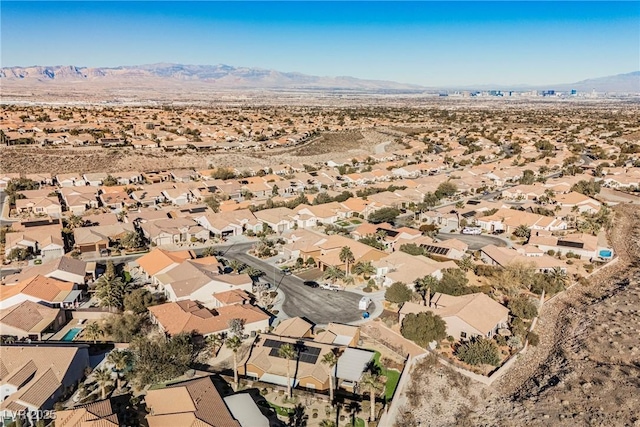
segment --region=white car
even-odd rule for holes
[[[479,228],[471,228],[467,227],[462,230],[462,234],[473,235],[478,235],[482,234],[482,230]]]
[[[321,290],[322,289],[328,290],[339,291],[341,288],[338,286],[333,284],[325,283],[324,283],[320,285]]]

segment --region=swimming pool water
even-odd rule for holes
[[[83,328],[72,328],[60,339],[63,341],[73,341],[73,340],[76,336],[82,329]]]

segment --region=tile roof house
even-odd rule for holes
[[[15,203],[17,213],[22,214],[27,213],[35,215],[45,215],[54,218],[60,218],[62,215],[62,208],[57,197],[49,196],[44,196],[40,197],[36,197],[21,199],[17,199]]]
[[[152,221],[149,221],[139,224],[145,238],[152,242],[157,246],[169,245],[184,242],[189,242],[192,238],[206,240],[209,238],[209,231],[201,226],[194,220],[186,218],[169,218]]]
[[[66,282],[40,275],[36,275],[17,284],[13,285],[4,285],[0,286],[0,309],[5,309],[28,300],[37,303],[41,303],[51,307],[62,307],[68,305],[72,305],[80,299],[81,291],[77,290],[77,285],[70,282]]]
[[[117,427],[121,425],[117,414],[114,410],[112,403],[110,399],[105,399],[76,407],[72,409],[56,411],[55,427]]]
[[[119,223],[111,225],[97,226],[75,228],[73,231],[75,246],[80,252],[99,252],[104,249],[108,249],[113,241],[120,239],[128,233],[135,232],[135,228],[133,224],[127,223]]]
[[[492,337],[499,328],[507,327],[509,313],[508,309],[485,294],[480,293],[458,296],[453,296],[440,293],[435,293],[430,299],[426,306],[410,302],[405,303],[399,313],[401,323],[409,313],[430,312],[441,317],[446,323],[447,335],[452,336],[457,340],[466,339],[476,336]]]
[[[56,332],[66,321],[63,310],[48,307],[34,302],[26,300],[21,303],[0,310],[0,328],[3,336],[13,336],[19,339],[24,338],[28,338],[34,340],[41,340],[44,332]]]
[[[59,223],[55,225],[47,225],[31,227],[24,227],[14,232],[7,233],[5,237],[5,257],[8,257],[12,250],[17,249],[30,249],[33,254],[38,254],[43,261],[47,261],[62,257],[64,254],[64,243],[62,239],[62,227]]]
[[[249,425],[241,424],[239,420],[243,418],[242,414],[232,413],[230,408],[215,387],[210,377],[204,377],[166,386],[160,389],[149,390],[145,397],[146,404],[149,409],[149,414],[145,417],[149,427],[166,427],[181,426],[204,427],[254,427]],[[259,421],[254,426],[261,427],[265,424],[259,417]],[[255,413],[252,408],[246,408],[247,412]]]
[[[314,258],[318,264],[318,267],[323,271],[330,266],[335,266],[341,268],[345,268],[345,263],[340,260],[339,255],[342,248],[346,246],[350,248],[354,256],[354,260],[353,265],[358,262],[375,261],[385,257],[386,253],[367,245],[340,235],[333,235],[329,236],[321,235],[317,242],[309,247],[300,249],[300,255],[305,261],[309,258]]]
[[[168,251],[156,248],[139,258],[137,262],[141,269],[146,274],[147,280],[158,274],[165,272],[177,266],[186,260],[195,258],[195,254],[190,251]]]
[[[452,261],[439,262],[421,255],[416,256],[400,251],[396,251],[372,263],[376,270],[376,278],[385,286],[389,286],[395,282],[402,282],[412,288],[415,281],[428,275],[430,275],[438,279],[442,278],[443,271],[450,268],[457,269],[458,267],[456,263]]]
[[[229,332],[229,320],[236,318],[245,319],[245,332],[250,333],[256,331],[266,331],[269,326],[270,315],[264,312],[257,307],[250,305],[231,305],[219,307],[215,309],[209,309],[195,301],[189,300],[184,300],[177,302],[167,303],[150,307],[149,310],[155,323],[159,325],[164,332],[174,335],[181,333],[195,331],[204,336]]]
[[[87,262],[66,256],[41,264],[27,267],[17,274],[3,277],[3,283],[8,284],[14,284],[37,275],[40,275],[68,282],[75,283],[79,285],[84,284],[86,275],[94,273],[90,271]]]
[[[535,253],[523,254],[512,248],[497,247],[491,244],[481,248],[480,257],[482,261],[489,265],[505,267],[514,263],[520,263],[532,266],[536,271],[545,272],[558,268],[565,272],[567,271],[566,264],[555,258],[545,254],[540,255]]]
[[[45,409],[51,409],[58,398],[67,388],[75,385],[84,375],[85,368],[89,366],[88,348],[84,346],[57,346],[44,344],[37,346],[0,346],[0,387],[3,391],[0,395],[0,412],[10,418],[18,411],[25,411],[34,412]]]
[[[276,335],[297,338],[311,338],[313,334],[313,330],[314,324],[303,318],[299,317],[295,317],[283,320],[282,320],[273,331],[272,333]]]
[[[567,229],[567,223],[557,218],[540,215],[533,213],[510,209],[500,209],[492,215],[485,216],[477,219],[478,226],[487,231],[504,230],[508,233],[512,233],[519,225],[524,225],[533,230],[542,230],[555,231]]]
[[[590,259],[598,257],[598,237],[583,233],[574,233],[563,236],[558,236],[546,235],[542,233],[532,233],[529,240],[528,245],[533,245],[545,252],[552,250],[557,253],[561,253],[565,255],[570,252],[584,258]]]

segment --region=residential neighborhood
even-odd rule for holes
[[[546,305],[618,262],[620,255],[610,236],[624,208],[639,206],[639,146],[631,141],[632,125],[618,136],[578,127],[567,140],[557,137],[548,145],[538,143],[546,134],[537,128],[488,131],[454,122],[425,121],[423,127],[396,127],[410,113],[391,110],[376,122],[355,118],[340,125],[336,110],[303,109],[306,124],[288,125],[287,108],[270,111],[282,124],[239,119],[217,110],[139,108],[135,114],[119,109],[49,109],[46,133],[27,107],[2,110],[5,150],[35,144],[86,150],[126,150],[165,154],[175,159],[199,153],[212,159],[203,167],[163,167],[116,170],[112,167],[42,171],[38,173],[4,172],[0,178],[2,201],[2,278],[0,302],[2,412],[6,425],[52,425],[74,426],[123,425],[162,426],[401,425],[411,413],[411,392],[421,377],[415,374],[428,362],[484,387],[502,377],[548,333],[537,322]],[[339,152],[333,158],[302,155],[328,134],[337,134],[357,127],[375,142],[368,154]],[[288,162],[232,165],[216,163],[217,150],[255,156],[297,149]],[[575,153],[596,142],[608,154],[586,158]],[[204,123],[214,117],[228,119],[226,131]],[[193,119],[189,126],[166,127],[165,123]],[[88,131],[90,121],[106,126],[100,133]],[[131,121],[127,131],[120,132],[117,118]]]

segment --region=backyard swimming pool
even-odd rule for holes
[[[612,251],[608,249],[604,249],[599,251],[599,256],[603,258],[608,258],[612,257]]]
[[[83,328],[72,328],[60,339],[63,341],[73,341],[74,339]]]

